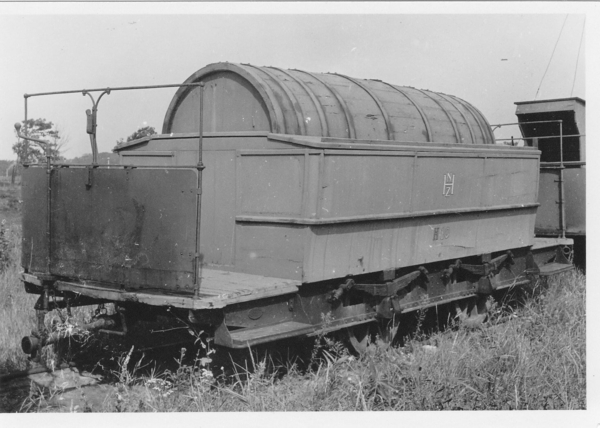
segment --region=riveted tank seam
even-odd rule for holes
[[[449,112],[442,106],[440,102],[430,95],[428,91],[421,90],[416,88],[412,88],[434,101],[444,112],[449,119],[455,133],[456,142],[461,144],[461,135],[454,120],[451,116]]]
[[[344,113],[348,127],[348,133],[349,138],[354,139],[356,138],[356,132],[353,121],[349,113],[348,108],[343,98],[328,84],[318,77],[313,73],[301,70],[294,70],[296,71],[300,71],[311,76],[318,81],[330,91],[334,95],[338,102],[341,108]]]
[[[345,78],[354,83],[365,91],[375,102],[378,106],[382,114],[386,128],[386,132],[389,140],[394,140],[393,137],[388,114],[378,98],[373,94],[371,90],[362,84],[358,81],[348,76],[336,73],[329,73]]]
[[[282,132],[285,128],[285,119],[282,112],[281,107],[277,102],[272,90],[255,72],[245,67],[254,67],[249,64],[242,64],[237,66],[253,78],[263,91],[271,104],[273,108],[273,112],[276,120],[275,124],[271,124],[272,129],[275,125],[278,130],[275,132]],[[279,128],[283,125],[283,130]]]
[[[328,137],[330,136],[326,117],[321,104],[311,89],[301,80],[290,73],[282,69],[275,67],[269,67],[278,70],[288,76],[294,80],[306,91],[314,105],[318,113],[321,124],[322,135]],[[294,71],[299,71],[298,69]]]
[[[476,144],[476,143],[473,131],[468,119],[467,118],[463,112],[459,110],[455,104],[451,101],[447,95],[440,93],[437,94],[439,95],[455,107],[456,109],[463,118],[469,130],[470,136],[471,134],[472,144]]]
[[[390,87],[400,93],[410,101],[419,113],[422,119],[426,129],[427,135],[427,142],[433,142],[433,136],[428,119],[424,112],[420,107],[406,92],[395,86],[386,82],[382,81],[382,83]]]
[[[273,73],[267,70],[270,67],[259,67],[248,64],[250,66],[258,70],[263,72],[272,78],[282,89],[287,96],[293,107],[296,114],[296,118],[298,122],[298,129],[299,133],[302,133],[302,129],[304,129],[304,133],[300,135],[306,135],[306,129],[305,124],[303,119],[304,115],[300,104],[296,98],[289,90],[286,85],[283,84],[277,76],[273,75]],[[296,103],[300,107],[300,113],[295,107]]]
[[[480,129],[484,140],[484,144],[493,144],[495,140],[492,135],[491,143],[489,139],[490,131],[489,125],[485,119],[482,125],[481,119],[483,116],[479,110],[475,109],[472,105],[466,102],[455,96],[449,95],[450,96],[457,101],[462,105],[469,110],[474,117]]]

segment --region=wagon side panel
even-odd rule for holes
[[[96,170],[70,168],[56,170],[53,185],[52,216],[52,246],[51,273],[58,276],[96,281],[120,287],[165,290],[176,292],[193,292],[193,264],[196,254],[196,228],[197,174],[195,170],[141,169],[100,169]]]

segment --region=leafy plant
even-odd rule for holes
[[[62,149],[67,142],[61,135],[54,123],[45,119],[39,118],[37,119],[30,119],[22,121],[21,133],[29,137],[38,139],[49,142],[51,161],[59,161],[64,159],[61,154]],[[37,144],[23,139],[20,139],[12,145],[12,149],[17,155],[20,163],[42,163],[46,161],[46,150]]]
[[[146,127],[141,127],[134,132],[130,135],[124,141],[122,137],[121,139],[117,140],[117,144],[121,144],[122,143],[131,141],[145,137],[149,136],[156,135],[157,133],[154,127],[148,126],[144,126]]]
[[[11,246],[10,232],[6,226],[6,221],[3,219],[0,223],[0,272],[3,272],[7,269],[11,262],[11,253],[12,255]]]

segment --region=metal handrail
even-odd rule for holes
[[[546,139],[559,138],[559,136],[542,136],[540,137],[514,137],[508,138],[496,139],[496,141],[505,141],[518,140],[516,141],[523,140],[538,139],[538,140],[542,139]],[[563,138],[584,137],[586,137],[586,134],[571,134],[567,135],[563,135]]]
[[[86,89],[59,91],[45,92],[29,94],[24,94],[24,123],[27,127],[28,109],[28,99],[32,97],[80,93],[84,96],[89,96],[92,101],[92,110],[85,111],[88,117],[88,126],[87,133],[90,134],[90,140],[92,152],[92,164],[97,166],[97,141],[96,136],[97,108],[101,99],[105,94],[109,95],[113,91],[133,90],[144,89],[153,89],[175,87],[185,87],[192,86],[203,87],[203,82],[198,83],[188,83],[174,84],[156,85],[134,86],[118,87],[112,88],[108,87],[104,88]],[[90,92],[102,92],[96,101]],[[27,143],[24,148],[25,156],[25,160],[28,150]],[[27,129],[23,135],[27,135]],[[198,138],[201,140],[201,136]]]
[[[173,87],[200,87],[199,106],[198,162],[196,166],[197,172],[197,202],[196,225],[196,252],[194,260],[194,280],[195,296],[199,296],[201,277],[200,270],[201,266],[200,255],[200,235],[202,180],[202,170],[205,168],[202,161],[203,131],[203,100],[204,82],[192,83],[119,87],[113,88],[104,88],[58,91],[29,94],[24,94],[24,123],[27,127],[28,105],[28,99],[32,97],[54,95],[80,93],[91,98],[93,107],[86,112],[88,119],[87,133],[90,134],[90,140],[92,151],[92,168],[90,168],[88,183],[91,188],[91,171],[99,166],[97,160],[96,122],[98,105],[101,99],[105,94],[109,95],[113,91],[166,88]],[[50,150],[50,143],[27,136],[27,129],[23,135],[18,129],[17,134],[27,141],[32,141],[46,145],[47,169],[48,180],[47,191],[47,203],[48,207],[47,228],[48,239],[47,272],[50,275],[51,228],[51,174],[52,170]],[[102,92],[96,101],[90,92]],[[26,143],[24,149],[26,160],[27,158],[28,144]]]

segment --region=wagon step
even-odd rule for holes
[[[215,336],[215,344],[239,349],[276,340],[299,336],[309,334],[315,331],[320,326],[309,324],[290,321],[278,324],[255,328],[247,328],[231,331],[223,324],[217,329]]]
[[[568,271],[574,268],[574,265],[570,264],[558,263],[554,262],[552,263],[548,263],[544,265],[539,268],[540,269],[539,276],[548,276],[559,273]]]

